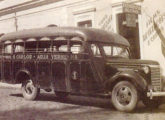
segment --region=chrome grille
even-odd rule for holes
[[[161,91],[161,83],[160,72],[160,68],[156,66],[152,66],[150,67],[151,69],[151,83],[154,89],[154,91]]]

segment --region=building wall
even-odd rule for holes
[[[32,0],[26,0],[15,3],[10,0],[6,0],[0,3],[0,33],[5,33],[25,29],[36,28],[41,27],[45,27],[50,24],[54,24],[60,26],[75,26],[82,25],[90,27],[99,28],[109,31],[113,31],[117,33],[119,32],[118,25],[117,14],[123,12],[122,6],[122,2],[128,2],[142,6],[141,7],[141,14],[139,14],[137,19],[138,25],[140,54],[141,54],[140,58],[159,61],[161,65],[163,74],[165,75],[165,27],[165,1],[163,0],[44,0],[40,2],[39,0],[34,1]],[[155,29],[154,25],[158,25]],[[16,5],[21,4],[21,7]],[[154,24],[153,20],[155,20],[155,24]],[[11,9],[12,5],[14,7]]]
[[[2,16],[0,18],[0,33],[3,33],[12,32],[16,30],[15,27],[15,14],[13,13],[8,15]]]
[[[50,24],[55,24],[59,26],[77,26],[77,23],[80,22],[90,20],[92,21],[92,27],[101,28],[107,30],[113,30],[112,21],[111,1],[112,0],[106,1],[108,0],[85,0],[87,1],[81,0],[71,0],[73,1],[63,0],[65,1],[56,2],[46,5],[44,5],[25,10],[12,13],[8,18],[8,20],[4,19],[4,16],[8,16],[10,15],[3,15],[0,19],[1,23],[5,26],[0,26],[0,32],[4,33],[18,30],[34,28],[39,27],[44,27]],[[13,29],[9,30],[8,30],[5,25],[5,24],[7,21],[11,21],[10,25],[7,26]]]
[[[142,4],[142,28],[141,30],[143,34],[142,33],[143,41],[143,58],[145,59],[149,59],[159,61],[160,65],[161,63],[162,71],[162,72],[165,76],[165,9],[164,4],[165,6],[165,1],[163,0],[144,0],[144,1]],[[154,22],[155,20],[155,24]]]

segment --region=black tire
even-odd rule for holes
[[[67,92],[55,91],[56,96],[60,98],[66,98],[69,94]]]
[[[127,81],[121,81],[117,83],[114,87],[112,91],[112,97],[111,95],[112,102],[115,108],[120,111],[126,112],[130,112],[135,109],[136,106],[138,102],[138,93],[134,85],[131,83]]]
[[[33,82],[31,81],[33,80],[29,80],[25,81],[22,85],[22,93],[23,97],[27,100],[35,100],[38,96],[40,92],[40,89],[34,86]]]
[[[158,108],[162,103],[162,98],[160,97],[158,97],[151,99],[148,97],[143,97],[142,100],[143,103],[146,107],[151,108]]]

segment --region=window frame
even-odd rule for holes
[[[89,48],[91,52],[92,56],[100,58],[104,56],[102,52],[102,47],[101,49],[100,44],[96,43],[94,43],[93,42],[89,44]],[[98,56],[94,55],[93,51],[91,47],[92,43],[93,44],[96,46],[97,46],[98,50],[99,48],[100,55]]]
[[[113,55],[114,51],[114,47],[125,48],[127,50],[128,54],[128,58],[131,58],[131,55],[128,47],[119,45],[112,44],[105,44],[106,43],[102,44],[101,43],[101,47],[103,51],[103,55],[107,58],[107,57],[114,58],[118,58],[114,56]],[[105,50],[103,48],[104,44],[106,46],[107,45],[107,46],[111,46],[111,56],[107,56],[105,53]],[[124,57],[123,56],[123,58],[124,58]]]

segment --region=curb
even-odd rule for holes
[[[20,89],[21,88],[21,84],[9,84],[1,82],[0,83],[0,88],[9,88]]]

